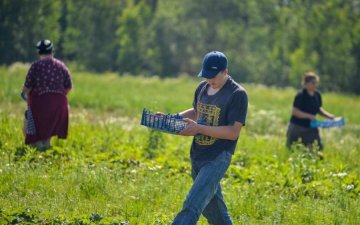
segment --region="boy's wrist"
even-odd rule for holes
[[[207,134],[206,130],[208,126],[207,126],[203,124],[197,124],[196,126],[196,130],[197,134],[200,134],[207,135],[206,132]]]

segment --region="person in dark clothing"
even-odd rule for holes
[[[316,115],[319,114],[329,119],[335,119],[336,117],[322,108],[322,98],[320,92],[317,91],[317,87],[319,80],[319,76],[312,72],[305,72],[303,79],[303,89],[296,94],[293,104],[292,115],[288,126],[287,135],[287,140],[286,144],[289,149],[294,142],[300,141],[311,150],[314,143],[316,142],[319,150],[321,150],[323,147],[318,128],[311,128],[310,124],[312,120],[316,120]]]
[[[228,75],[227,62],[227,58],[223,53],[216,51],[212,51],[205,55],[203,62],[203,67],[198,76],[205,78],[198,86],[195,92],[192,108],[184,111],[180,114],[187,123],[186,127],[180,133],[180,135],[189,136],[194,136],[190,152],[192,170],[191,175],[193,180],[193,184],[189,192],[181,210],[174,219],[172,225],[195,225],[201,214],[204,215],[210,224],[219,225],[233,225],[224,200],[220,183],[230,164],[232,156],[234,153],[241,129],[245,124],[248,105],[248,97],[245,89],[237,83]]]

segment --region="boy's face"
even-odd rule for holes
[[[211,88],[216,89],[221,88],[223,86],[227,73],[227,69],[224,70],[219,72],[215,77],[210,79],[206,79],[207,83],[209,84]]]

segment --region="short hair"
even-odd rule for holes
[[[303,76],[303,84],[306,84],[315,80],[317,82],[321,81],[320,80],[319,76],[313,72],[309,71],[310,72],[305,72]]]

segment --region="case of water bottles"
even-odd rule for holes
[[[183,130],[186,126],[186,122],[184,120],[183,122],[183,117],[178,114],[159,114],[153,113],[146,109],[143,109],[143,111],[141,121],[141,125],[145,126],[149,128],[158,130],[164,132],[169,133],[176,134]]]

